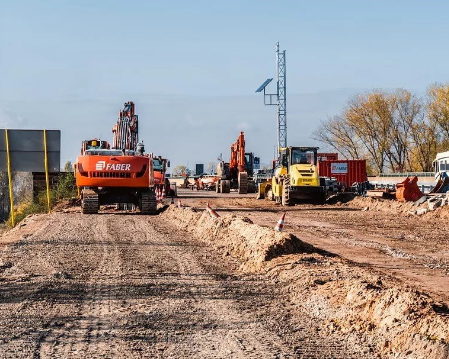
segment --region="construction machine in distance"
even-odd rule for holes
[[[292,205],[300,201],[305,201],[317,203],[324,203],[327,196],[327,189],[326,178],[319,176],[317,162],[317,147],[289,147],[280,149],[278,164],[274,170],[274,174],[271,180],[258,185],[258,199],[264,198],[286,206]]]
[[[142,214],[156,213],[156,199],[153,166],[153,159],[149,154],[145,154],[143,143],[138,143],[138,117],[135,113],[134,102],[125,102],[124,109],[119,112],[119,117],[112,130],[113,134],[112,149],[108,142],[97,139],[82,142],[81,154],[74,165],[76,182],[80,196],[82,213],[89,214],[98,213],[100,205],[123,203],[131,203],[137,206]]]
[[[170,166],[170,161],[160,156],[153,156],[154,172],[154,179],[156,188],[161,190],[165,188],[165,192],[167,196],[175,196],[175,191],[171,188],[169,180],[166,177],[167,168],[171,167]]]
[[[245,153],[245,143],[244,132],[241,132],[235,143],[231,145],[231,155],[229,164],[222,161],[220,161],[217,167],[217,179],[215,188],[217,193],[229,193],[231,189],[237,189],[239,194],[254,193],[255,191],[255,184],[252,178],[254,170],[254,157],[253,153]]]

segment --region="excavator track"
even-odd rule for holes
[[[81,208],[83,214],[97,214],[99,209],[99,205],[98,194],[92,190],[88,189],[83,189],[82,192]]]
[[[241,194],[247,194],[248,192],[248,176],[246,172],[239,172],[238,177],[238,193]]]
[[[145,192],[141,193],[140,206],[140,212],[143,214],[155,214],[157,211],[157,206],[156,195],[154,191],[147,191],[149,192]]]

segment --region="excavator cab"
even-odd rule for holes
[[[110,146],[108,142],[96,138],[91,140],[86,140],[82,142],[81,155],[82,155],[88,150],[101,150],[110,149]]]
[[[252,152],[250,153],[245,153],[245,171],[247,172],[248,176],[248,177],[252,177],[254,174],[254,168],[255,158],[253,153]]]

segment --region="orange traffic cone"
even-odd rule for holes
[[[282,232],[284,224],[285,216],[285,211],[282,216],[279,220],[277,224],[274,229],[277,231]]]
[[[220,217],[216,211],[211,208],[209,203],[207,203],[206,209],[210,215],[210,216],[214,218],[218,218]]]
[[[178,203],[177,206],[178,208],[182,208],[182,204],[180,199],[178,199]]]
[[[162,195],[160,187],[158,190],[158,199],[157,200],[159,203],[162,202]]]
[[[166,194],[165,185],[162,190],[162,199],[163,201],[166,197]]]

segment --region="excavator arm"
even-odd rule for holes
[[[136,150],[138,142],[138,117],[135,113],[135,107],[133,102],[129,101],[124,104],[124,108],[119,113],[119,117],[116,124],[112,127],[113,137],[113,149]]]

